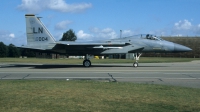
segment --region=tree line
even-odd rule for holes
[[[7,45],[9,46],[6,45],[2,42],[0,42],[0,56],[1,58],[6,57],[18,57],[22,56],[35,57],[35,52],[32,51],[27,49],[23,49],[17,48],[15,45],[11,44]]]

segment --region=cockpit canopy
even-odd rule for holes
[[[164,40],[159,37],[155,35],[147,34],[142,34],[140,35],[136,35],[128,37],[124,37],[124,39],[127,38],[139,38],[153,40],[162,41]]]
[[[148,34],[144,35],[141,35],[141,38],[145,39],[154,40],[162,41],[164,39],[161,39],[161,38],[154,35]]]

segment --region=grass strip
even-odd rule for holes
[[[56,111],[110,111],[138,111],[136,112],[145,111],[152,112],[185,111],[200,111],[200,89],[179,87],[160,85],[145,84],[123,83],[113,83],[93,81],[76,81],[54,80],[2,80],[0,83],[0,112],[18,112],[16,111],[24,112],[35,111],[33,112]]]

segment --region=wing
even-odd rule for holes
[[[131,43],[119,42],[107,42],[91,43],[75,42],[57,42],[54,48],[52,49],[57,49],[65,47],[63,48],[68,49],[120,49],[125,46],[129,45]]]
[[[58,42],[53,49],[56,50],[66,49],[64,50],[66,51],[59,51],[62,52],[66,52],[66,54],[78,55],[93,54],[112,54],[117,53],[115,54],[126,53],[131,53],[138,50],[141,50],[145,47],[141,46],[134,46],[130,44],[132,43],[122,42],[108,42],[92,43],[86,43],[70,42]]]
[[[107,47],[113,47],[114,49],[115,46],[118,47],[120,46],[121,47],[128,45],[130,45],[130,43],[122,42],[113,42],[109,41],[105,42],[89,42],[85,43],[81,42],[74,42],[66,41],[68,42],[59,41],[61,42],[57,42],[56,45],[57,46],[61,45],[74,46],[87,46],[97,48],[104,48],[104,46]]]
[[[121,42],[104,42],[90,43],[72,42],[58,42],[53,45],[54,44],[49,44],[48,46],[43,48],[37,47],[37,48],[29,46],[21,46],[20,48],[30,49],[36,51],[49,52],[61,54],[76,55],[80,55],[91,54],[96,55],[103,54],[101,55],[108,54],[114,54],[131,53],[138,52],[143,50],[144,48],[143,46],[133,45],[131,43]]]

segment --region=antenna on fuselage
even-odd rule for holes
[[[122,36],[122,30],[120,30],[120,39]]]

